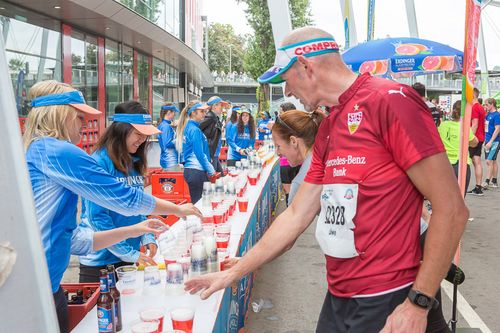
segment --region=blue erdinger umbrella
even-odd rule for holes
[[[428,40],[415,38],[401,37],[403,38],[390,38],[374,40],[361,44],[355,46],[345,51],[342,56],[344,61],[354,72],[363,73],[368,72],[374,75],[397,77],[445,71],[450,72],[460,71],[462,68],[463,56],[463,52],[449,46]]]

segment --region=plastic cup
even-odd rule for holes
[[[203,224],[203,234],[206,235],[213,235],[214,233],[215,228],[215,224],[211,223],[212,224]]]
[[[202,223],[214,223],[213,214],[213,213],[214,212],[211,211],[207,212],[203,214]]]
[[[224,224],[217,225],[215,229],[217,237],[218,236],[225,236],[230,237],[231,227],[228,223]]]
[[[116,268],[116,272],[122,288],[121,294],[126,295],[134,294],[136,290],[137,268],[135,265],[127,265]]]
[[[139,315],[141,320],[144,322],[154,322],[158,323],[157,330],[159,332],[163,332],[163,324],[165,312],[164,308],[160,307],[149,307],[140,311]]]
[[[249,174],[248,177],[249,182],[251,186],[255,186],[257,183],[257,175],[255,174]]]
[[[214,208],[214,210],[218,207],[221,202],[221,200],[219,199],[212,199],[211,202],[211,206],[213,210]]]
[[[183,284],[183,274],[182,265],[176,262],[176,263],[169,264],[167,267],[166,280],[167,284],[175,285],[179,285]]]
[[[137,320],[132,323],[131,328],[131,332],[134,333],[154,333],[161,332],[163,331],[159,331],[159,321],[157,320],[145,321]]]
[[[169,255],[171,256],[165,256],[164,258],[165,266],[167,269],[168,265],[178,262],[177,261],[177,257],[173,256]]]
[[[227,249],[229,242],[229,236],[218,236],[216,239],[217,250],[218,249]]]
[[[187,279],[189,276],[189,272],[191,265],[191,256],[188,254],[186,254],[181,257],[182,258],[177,259],[177,263],[178,263],[181,265],[183,274],[184,275],[184,279]]]
[[[160,273],[158,267],[159,266],[146,266],[144,269],[144,282],[143,293],[147,295],[153,295],[157,293],[161,287],[161,282]]]
[[[170,312],[172,323],[173,329],[181,330],[187,333],[192,333],[194,317],[194,311],[190,308],[176,308]]]
[[[223,217],[224,213],[219,209],[216,209],[214,212],[213,216],[214,222],[215,224],[219,224],[223,223]]]
[[[248,198],[246,197],[240,197],[238,200],[238,208],[240,212],[247,212],[248,206]]]

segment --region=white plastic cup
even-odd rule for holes
[[[116,268],[116,272],[121,285],[121,294],[126,295],[134,294],[136,290],[137,268],[135,265],[127,265]]]

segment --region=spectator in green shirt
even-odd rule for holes
[[[447,121],[444,121],[438,129],[439,134],[446,150],[446,153],[455,173],[458,177],[458,163],[460,151],[460,125],[461,105],[461,101],[456,101],[453,105],[451,116],[451,120]],[[476,147],[479,141],[470,129],[469,136],[469,147]],[[471,160],[469,156],[468,161],[466,177],[466,189],[468,188],[470,177],[470,168]]]

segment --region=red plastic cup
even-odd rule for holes
[[[216,210],[214,213],[213,218],[215,224],[222,224],[224,216],[223,218],[224,213],[220,210]]]
[[[164,309],[160,307],[153,307],[142,310],[140,313],[140,319],[145,322],[155,322],[155,321],[159,322],[158,331],[159,332],[163,332],[163,331]]]
[[[214,208],[214,210],[219,206],[221,202],[220,199],[216,199],[218,200],[211,200],[211,206],[213,210]]]
[[[229,242],[229,236],[218,236],[217,238],[216,236],[216,241],[217,249],[227,249]]]
[[[247,212],[248,206],[248,198],[246,197],[240,197],[238,200],[238,208],[240,212]]]
[[[224,261],[229,258],[229,253],[228,255],[225,249],[218,249],[218,252],[217,252],[220,271],[222,271],[226,268],[225,267]]]
[[[213,212],[209,211],[211,212],[204,213],[202,220],[202,223],[214,223]]]
[[[248,179],[251,186],[255,186],[257,183],[257,176],[252,175],[251,177],[249,174]]]
[[[171,311],[171,316],[173,329],[181,330],[187,333],[192,333],[194,317],[194,311],[189,308],[178,308]]]

